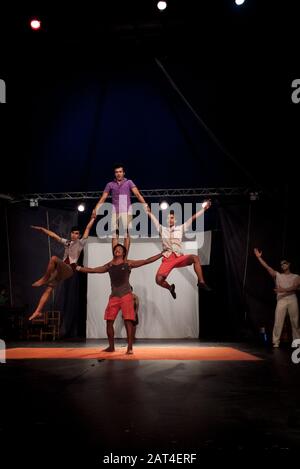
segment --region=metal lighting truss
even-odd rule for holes
[[[248,187],[203,187],[205,188],[159,189],[146,189],[140,191],[144,197],[154,198],[171,197],[199,197],[222,196],[243,196],[253,194],[253,193],[258,195],[258,192]],[[45,193],[35,193],[14,195],[6,194],[6,198],[10,200],[13,203],[34,200],[40,201],[75,200],[99,199],[102,195],[102,191],[93,191],[85,192],[81,191],[79,192],[61,192],[53,193],[49,192]]]

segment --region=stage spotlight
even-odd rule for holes
[[[30,25],[31,29],[35,30],[39,30],[41,26],[41,21],[39,19],[35,18],[34,18],[30,21]]]
[[[166,201],[162,201],[160,204],[160,209],[163,210],[167,210],[169,206],[168,202]]]
[[[33,208],[38,207],[38,199],[31,199],[30,198],[29,203],[30,208]]]
[[[161,11],[165,10],[167,7],[167,2],[165,1],[159,1],[157,4],[157,8]]]
[[[246,1],[244,0],[235,0],[236,5],[240,6],[241,5]]]
[[[84,212],[85,210],[85,204],[81,203],[82,204],[79,204],[77,208],[79,212]]]

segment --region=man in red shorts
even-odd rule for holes
[[[199,257],[192,254],[188,255],[184,255],[182,251],[182,239],[184,233],[194,220],[203,214],[211,205],[211,201],[207,200],[202,205],[202,209],[195,213],[191,218],[181,225],[176,225],[175,215],[171,211],[168,217],[168,227],[161,225],[153,213],[148,210],[148,214],[153,221],[162,239],[163,251],[163,256],[162,263],[156,274],[156,283],[162,287],[168,289],[174,299],[176,299],[175,284],[170,284],[165,280],[174,268],[179,268],[193,265],[198,279],[198,287],[207,291],[211,291],[211,288],[205,283]]]
[[[154,262],[162,257],[162,252],[145,260],[129,260],[126,258],[127,252],[126,248],[121,244],[117,244],[113,250],[113,259],[105,265],[93,268],[77,266],[76,270],[87,273],[109,273],[111,282],[111,294],[105,312],[104,318],[107,322],[107,335],[110,346],[103,351],[111,352],[115,352],[114,343],[114,322],[120,309],[121,309],[126,328],[128,345],[126,354],[132,354],[133,334],[134,322],[136,318],[133,295],[129,280],[131,269],[140,267]]]

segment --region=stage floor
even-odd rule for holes
[[[195,452],[202,457],[224,454],[255,454],[262,451],[267,455],[284,454],[285,461],[300,445],[300,408],[299,404],[300,366],[292,363],[290,348],[276,349],[259,348],[249,344],[203,343],[196,341],[137,341],[134,348],[136,355],[125,360],[126,344],[122,341],[117,341],[116,359],[104,356],[101,349],[108,345],[106,341],[90,340],[85,342],[19,343],[8,344],[6,364],[0,364],[1,398],[0,437],[1,453],[9,455],[11,461],[33,461],[38,466],[41,462],[39,453],[49,461],[64,461],[73,464],[81,460],[93,467],[100,467],[106,455],[145,455],[152,452],[167,453]]]
[[[134,346],[133,354],[126,354],[126,344],[123,347],[117,346],[114,352],[110,353],[103,350],[107,344],[102,347],[52,347],[43,346],[41,347],[11,347],[6,352],[6,360],[51,359],[83,359],[88,360],[92,359],[103,360],[177,360],[184,361],[188,360],[205,361],[222,361],[243,360],[250,361],[261,360],[256,356],[242,351],[232,347],[216,346],[205,346],[193,343],[188,345],[176,344],[163,345],[151,344],[143,345],[139,343]]]

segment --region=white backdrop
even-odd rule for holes
[[[161,258],[154,263],[132,270],[130,278],[130,282],[140,301],[139,314],[139,322],[136,333],[136,338],[198,338],[199,330],[198,296],[197,279],[192,266],[173,270],[167,280],[171,283],[175,283],[176,287],[177,299],[173,299],[169,291],[158,286],[155,282],[155,274],[161,263]],[[87,338],[106,338],[106,323],[104,319],[104,313],[111,289],[109,274],[88,274],[87,297]],[[84,249],[84,265],[91,267],[102,265],[112,259],[111,243],[90,237]],[[144,259],[160,252],[161,248],[161,240],[140,239],[132,241],[129,259]],[[197,241],[188,241],[183,243],[184,253],[199,254],[202,265],[209,264],[211,241],[211,232],[205,232],[203,247],[198,251],[198,246],[203,244],[203,233],[197,233]],[[126,333],[123,323],[121,311],[115,323],[115,338],[126,337]]]

